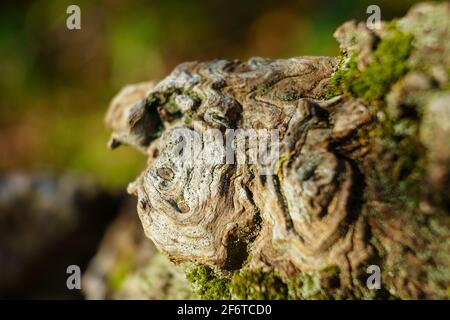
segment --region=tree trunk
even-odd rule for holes
[[[339,298],[448,298],[450,287],[449,191],[450,183],[450,3],[416,5],[403,19],[381,25],[381,29],[369,30],[365,23],[347,22],[334,33],[343,54],[339,57],[299,57],[283,60],[252,58],[248,62],[217,60],[206,62],[191,62],[180,65],[165,79],[157,83],[144,83],[125,87],[112,102],[105,121],[113,131],[111,147],[126,144],[134,146],[148,157],[148,166],[129,187],[129,191],[138,197],[138,212],[146,234],[171,261],[184,266],[195,291],[205,298],[294,299]]]

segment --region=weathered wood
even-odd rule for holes
[[[450,150],[449,35],[450,8],[448,3],[418,5],[395,25],[384,23],[381,30],[371,31],[363,23],[347,22],[335,34],[341,46],[342,57],[302,57],[280,60],[254,58],[246,62],[221,60],[183,63],[161,82],[140,84],[126,88],[112,101],[106,122],[114,130],[112,146],[129,144],[146,153],[149,165],[128,189],[139,198],[138,212],[147,235],[175,263],[187,262],[214,267],[219,278],[230,281],[231,297],[239,297],[235,275],[247,270],[262,270],[263,274],[275,273],[288,289],[288,298],[349,297],[387,297],[379,292],[402,298],[446,298],[450,287],[449,194]],[[260,162],[230,163],[226,161],[226,145],[205,134],[214,129],[225,137],[230,130],[277,130],[279,154],[268,175]],[[189,159],[181,151],[180,128],[184,129],[184,139],[193,139],[199,134],[204,134],[201,148],[208,156],[197,154]],[[374,264],[381,268],[383,291],[369,290],[366,285],[367,267]],[[312,281],[314,289],[308,291],[304,282],[305,276]],[[246,158],[251,158],[252,147],[247,146],[244,151]]]

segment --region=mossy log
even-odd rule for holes
[[[205,298],[296,299],[335,298],[448,298],[450,289],[450,81],[450,3],[426,3],[414,6],[405,17],[389,23],[382,23],[380,29],[370,31],[365,23],[347,22],[334,33],[343,54],[339,57],[301,57],[279,60],[253,58],[246,62],[218,60],[180,64],[165,80],[127,86],[112,101],[105,120],[114,133],[110,145],[130,144],[148,156],[148,166],[127,190],[138,197],[138,212],[146,234],[172,262],[186,266],[187,274],[196,291]],[[225,135],[231,130],[277,130],[279,154],[273,163],[273,173],[267,174],[260,162],[209,161],[228,159],[223,147],[205,133],[213,128]],[[199,154],[188,162],[180,151],[180,137],[174,134],[181,127],[189,139],[204,132]],[[368,265],[378,265],[381,271],[381,289],[372,291],[366,287]],[[241,151],[249,158],[252,150],[247,144]]]

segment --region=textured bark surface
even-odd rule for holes
[[[447,298],[450,290],[449,188],[450,146],[449,40],[450,8],[448,3],[417,5],[403,18],[394,23],[384,23],[379,31],[368,30],[364,23],[347,22],[334,33],[342,52],[342,57],[300,57],[283,60],[254,58],[246,62],[218,60],[207,62],[191,62],[180,65],[164,80],[125,87],[112,102],[105,121],[113,131],[110,147],[129,144],[148,156],[148,166],[127,190],[138,197],[138,213],[147,236],[152,239],[158,249],[176,263],[207,270],[207,277],[198,271],[189,273],[195,289],[206,297],[245,298],[403,298]],[[185,128],[189,139],[214,127],[225,135],[229,129],[279,130],[279,154],[271,175],[263,174],[261,163],[226,163],[224,149],[213,137],[207,135],[201,146],[204,155],[187,162],[180,152],[179,128]],[[369,290],[366,285],[367,266],[375,264],[381,268],[382,290]],[[218,284],[222,295],[207,294],[213,289],[211,283]],[[242,150],[249,158],[252,151],[247,147]]]

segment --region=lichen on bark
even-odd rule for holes
[[[113,130],[113,145],[130,144],[148,156],[148,167],[127,189],[138,197],[138,213],[146,233],[160,251],[177,264],[188,264],[188,277],[198,295],[210,299],[339,299],[362,298],[447,298],[450,285],[450,224],[449,217],[450,199],[447,191],[450,186],[450,115],[449,70],[450,4],[425,3],[414,6],[405,17],[390,23],[383,23],[380,30],[369,30],[364,23],[347,22],[334,33],[342,52],[341,57],[302,57],[280,60],[253,58],[247,62],[219,60],[183,63],[161,82],[141,84],[125,89],[112,101],[106,122]],[[212,157],[196,157],[194,161],[183,161],[179,151],[179,137],[173,133],[182,127],[190,138],[213,128],[224,135],[229,129],[278,130],[280,153],[272,175],[263,174],[260,163],[242,163],[210,162],[211,158],[223,159],[223,149],[210,137],[203,141],[201,150]],[[373,263],[381,268],[381,290],[367,289],[367,267]],[[244,152],[248,157],[251,151],[248,147]]]

